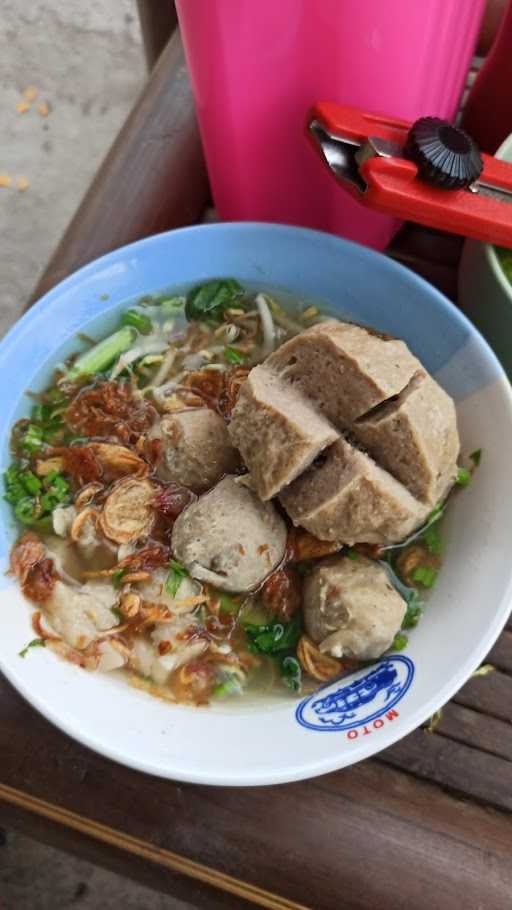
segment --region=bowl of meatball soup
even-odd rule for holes
[[[0,344],[3,481],[0,670],[46,718],[89,747],[128,766],[169,778],[219,785],[273,784],[319,775],[371,756],[429,720],[479,666],[509,617],[512,569],[507,544],[512,396],[502,368],[473,325],[426,281],[382,255],[327,234],[279,225],[227,223],[181,229],[142,240],[93,262],[50,291],[14,327]]]

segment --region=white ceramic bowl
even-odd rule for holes
[[[512,568],[509,548],[512,430],[512,403],[509,385],[494,355],[472,325],[440,294],[420,278],[380,254],[328,235],[294,228],[253,224],[226,224],[180,230],[141,241],[96,261],[59,285],[25,315],[0,345],[0,420],[3,443],[3,467],[8,463],[8,431],[14,420],[28,412],[25,389],[42,389],[50,378],[52,365],[77,347],[76,331],[99,335],[115,326],[119,309],[142,294],[219,275],[232,275],[251,285],[272,286],[324,303],[331,311],[403,338],[456,401],[464,454],[482,447],[482,461],[470,489],[455,497],[447,517],[445,563],[422,620],[410,634],[408,649],[326,687],[321,693],[301,701],[285,696],[258,703],[233,702],[200,709],[169,705],[130,687],[121,677],[86,673],[42,649],[33,649],[24,660],[17,655],[31,637],[30,608],[11,579],[5,578],[0,594],[0,668],[28,701],[61,729],[98,752],[135,768],[169,778],[223,785],[269,784],[310,777],[348,765],[383,749],[419,725],[451,697],[483,659],[505,623],[510,608]],[[1,554],[4,564],[16,532],[4,503]]]

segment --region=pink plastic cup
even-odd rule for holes
[[[318,0],[177,0],[176,4],[192,82],[214,200],[221,219],[275,221],[324,229],[382,250],[400,225],[395,218],[366,210],[333,182],[304,135],[305,114],[315,100],[328,100],[410,120],[429,114],[454,119],[477,37],[486,0]]]

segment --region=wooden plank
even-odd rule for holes
[[[512,673],[512,631],[507,628],[501,635],[486,659],[485,663],[490,663],[500,670],[507,673]]]
[[[402,767],[407,772],[410,768],[410,760],[414,761],[418,753],[417,741],[421,742],[426,768],[436,760],[438,745],[435,741],[435,736],[442,736],[489,754],[512,762],[512,724],[508,721],[504,721],[460,705],[452,701],[443,707],[440,718],[435,726],[433,735],[425,730],[417,732],[401,741],[399,753]]]
[[[454,699],[455,702],[483,713],[507,722],[511,721],[512,689],[512,678],[500,671],[495,671],[487,676],[471,679],[457,694]]]
[[[122,875],[148,887],[186,901],[188,906],[213,910],[247,910],[256,904],[239,896],[173,871],[164,864],[162,855],[155,852],[154,862],[125,849],[120,838],[117,844],[106,844],[92,835],[83,834],[53,820],[2,800],[0,792],[0,822],[5,829],[12,828],[23,832],[34,839]],[[283,904],[281,910],[295,910],[294,904]],[[277,901],[268,904],[274,910],[278,907]]]
[[[512,762],[512,724],[486,715],[454,703],[450,701],[442,710],[440,721],[435,728],[435,735],[441,735],[485,752]],[[424,733],[424,749],[428,750],[432,735]]]
[[[417,730],[405,739],[395,744],[380,755],[382,761],[422,778],[435,782],[461,795],[469,796],[486,804],[508,811],[512,811],[512,763],[496,756],[436,734],[429,734],[421,730]]]
[[[505,816],[460,801],[431,784],[409,777],[381,763],[368,762],[314,781],[269,788],[210,788],[163,781],[117,766],[74,743],[33,712],[3,681],[0,685],[1,797],[10,809],[0,810],[0,819],[18,823],[16,813],[25,808],[25,829],[44,839],[51,828],[53,841],[122,871],[133,861],[131,875],[167,892],[176,882],[165,863],[169,853],[235,878],[275,895],[275,907],[283,907],[283,900],[318,910],[366,910],[372,906],[384,910],[432,910],[432,882],[436,883],[436,909],[503,910],[512,884],[509,856],[512,849],[512,827]],[[25,791],[21,805],[13,805],[10,787]],[[236,896],[226,907],[237,907],[241,895]],[[30,814],[38,818],[34,827],[26,820]],[[131,838],[147,858],[134,851]],[[105,833],[101,849],[93,846]],[[186,886],[178,894],[190,899]],[[67,835],[55,834],[60,825]],[[34,762],[34,742],[39,748]],[[190,888],[199,886],[191,877]]]
[[[170,228],[193,223],[199,219],[208,201],[209,189],[194,110],[193,101],[180,38],[177,30],[161,55],[143,92],[112,147],[32,295],[30,303],[73,271],[100,255],[132,241]]]
[[[177,16],[175,3],[170,0],[163,1],[159,0],[137,0],[137,5],[143,38],[145,53],[148,69],[152,69],[164,48],[177,24]]]

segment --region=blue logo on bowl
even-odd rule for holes
[[[392,655],[382,659],[369,669],[365,668],[350,675],[351,681],[339,680],[310,695],[299,704],[296,713],[296,718],[301,725],[307,728],[324,732],[336,732],[348,730],[374,722],[373,727],[377,729],[385,724],[384,714],[390,721],[399,714],[392,709],[403,697],[411,685],[414,675],[414,665],[411,659],[403,655]],[[340,686],[341,681],[346,683]]]

